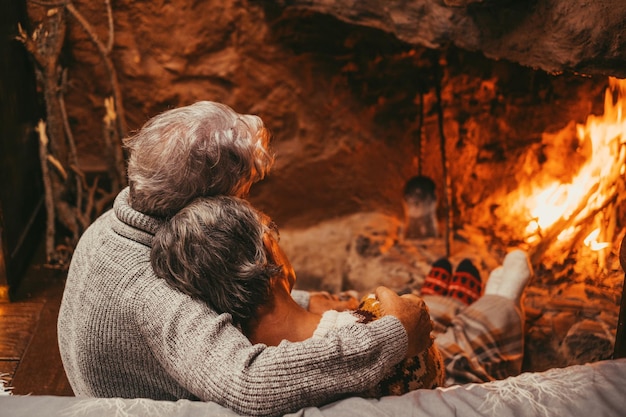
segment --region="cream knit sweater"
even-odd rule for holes
[[[149,260],[151,239],[160,222],[134,210],[128,205],[128,188],[118,195],[113,208],[94,222],[82,236],[72,258],[58,321],[59,346],[66,373],[76,395],[131,398],[140,397],[164,400],[189,399],[213,401],[244,415],[279,415],[308,406],[318,406],[349,394],[364,391],[376,384],[388,370],[406,356],[407,336],[402,325],[396,318],[388,316],[368,324],[347,324],[331,331],[324,337],[297,343],[283,342],[278,346],[252,345],[232,324],[229,314],[218,315],[207,306],[171,288],[153,273]],[[309,302],[306,296],[298,302]]]

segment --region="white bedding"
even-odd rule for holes
[[[386,397],[378,400],[357,398],[347,398],[322,407],[309,407],[287,415],[293,417],[402,416],[438,417],[455,416],[513,416],[517,417],[534,416],[601,417],[626,416],[626,358],[575,366],[538,373],[527,373],[500,381],[482,384],[469,384],[443,389],[414,391],[399,397]],[[142,399],[107,399],[45,396],[0,396],[0,416],[4,417],[105,416],[167,417],[174,416],[198,417],[203,416],[238,417],[235,413],[216,404],[182,400],[171,402]]]

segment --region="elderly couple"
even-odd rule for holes
[[[136,135],[127,139],[129,187],[119,194],[112,209],[95,221],[82,236],[72,258],[58,321],[59,347],[66,372],[75,394],[99,397],[149,398],[161,400],[191,399],[215,402],[243,415],[278,415],[364,393],[402,393],[397,391],[374,391],[402,364],[427,352],[435,352],[435,373],[442,373],[420,386],[427,387],[500,379],[520,372],[523,349],[521,294],[532,272],[524,252],[515,250],[506,256],[502,266],[492,271],[479,299],[469,304],[445,295],[445,280],[438,274],[436,290],[422,296],[398,294],[382,286],[375,291],[376,319],[365,320],[356,300],[292,289],[296,276],[280,246],[272,222],[243,199],[253,183],[265,177],[272,163],[268,133],[259,117],[239,114],[226,105],[206,101],[164,112],[148,121]]]

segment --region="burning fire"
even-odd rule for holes
[[[531,188],[529,194],[520,198],[520,205],[524,206],[527,212],[528,224],[525,231],[525,241],[531,245],[537,244],[549,234],[553,234],[557,241],[568,241],[579,233],[587,233],[589,229],[583,229],[583,224],[593,223],[595,228],[584,240],[585,245],[596,251],[607,247],[610,243],[598,241],[608,238],[605,222],[597,214],[616,200],[624,177],[626,154],[626,119],[624,111],[626,104],[626,81],[609,77],[609,86],[605,92],[604,115],[600,116],[590,115],[585,124],[576,125],[578,141],[581,149],[590,147],[591,155],[570,182],[564,184],[557,180],[549,184]]]

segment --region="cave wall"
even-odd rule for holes
[[[396,0],[392,2],[373,0],[277,0],[269,3],[280,3],[288,13],[305,10],[332,15],[344,21],[357,25],[377,28],[393,34],[399,39],[411,44],[437,48],[452,44],[465,50],[480,51],[493,60],[505,59],[552,73],[571,72],[611,75],[622,78],[626,77],[626,39],[623,35],[626,30],[626,3],[620,0],[589,1],[585,0]]]
[[[521,160],[533,144],[540,162],[542,132],[562,129],[571,119],[581,123],[590,111],[599,110],[606,76],[582,77],[568,73],[556,76],[506,61],[492,61],[480,53],[467,52],[451,46],[435,50],[405,43],[378,29],[352,25],[326,15],[304,10],[287,12],[272,2],[205,1],[192,3],[179,0],[142,3],[120,0],[113,2],[115,34],[112,58],[118,72],[129,130],[137,129],[150,117],[165,109],[206,99],[224,102],[238,111],[259,114],[273,133],[277,164],[270,178],[253,188],[251,199],[285,227],[307,226],[326,219],[362,211],[376,211],[399,216],[402,212],[400,197],[404,181],[419,172],[433,177],[442,187],[442,166],[436,85],[441,85],[444,141],[453,184],[455,213],[464,213],[456,222],[478,221],[484,212],[481,202],[515,184],[503,180],[514,179]],[[98,53],[80,26],[70,17],[64,65],[68,67],[67,107],[84,169],[96,171],[102,168],[100,134],[104,99],[111,91]],[[104,4],[77,0],[76,8],[90,21],[103,41],[108,37]],[[31,14],[36,22],[37,6],[31,3]]]

